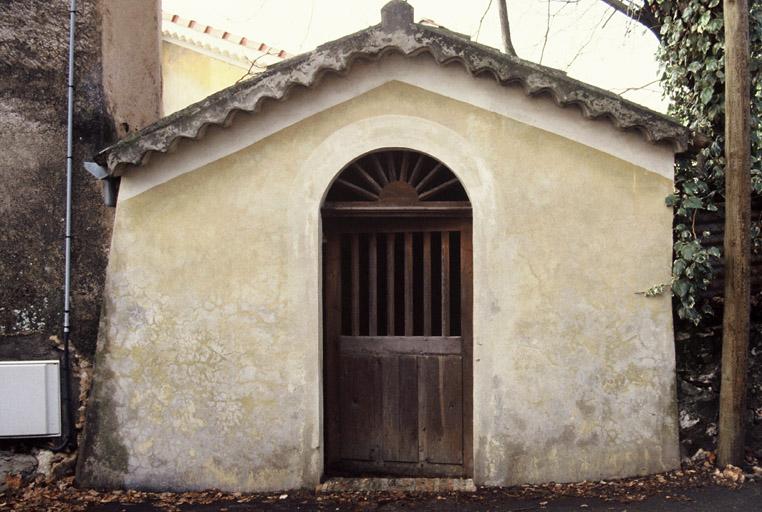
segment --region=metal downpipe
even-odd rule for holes
[[[55,452],[76,446],[76,440],[74,434],[74,418],[72,401],[71,370],[69,342],[70,334],[70,284],[71,280],[72,200],[73,127],[74,93],[74,68],[76,13],[76,0],[71,0],[69,12],[69,43],[67,93],[67,145],[66,168],[65,231],[64,249],[65,253],[63,329],[64,355],[64,369],[63,373],[64,385],[63,405],[66,418],[65,430],[60,444],[52,448]]]

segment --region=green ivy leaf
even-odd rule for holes
[[[701,198],[693,196],[689,196],[683,201],[683,205],[685,208],[700,209],[704,206]]]
[[[714,93],[713,89],[706,87],[701,91],[700,96],[700,97],[702,104],[706,105],[710,102],[712,98]]]
[[[689,288],[689,284],[685,281],[681,280],[675,282],[672,287],[674,293],[679,297],[684,297],[687,295]]]

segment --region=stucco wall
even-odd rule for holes
[[[210,57],[203,53],[185,48],[171,42],[162,41],[162,74],[164,89],[162,101],[164,114],[168,115],[179,110],[235,83],[247,74],[247,69],[229,63],[222,60]]]
[[[572,110],[558,109],[545,99],[529,99],[515,89],[499,88],[480,106],[396,80],[365,90],[354,79],[364,74],[394,79],[394,66],[413,66],[415,76],[425,75],[423,57],[408,61],[388,57],[383,64],[358,65],[349,78],[327,77],[318,90],[297,92],[285,103],[271,103],[255,116],[239,116],[230,129],[210,128],[202,142],[182,142],[173,154],[153,157],[150,165],[124,177],[114,232],[87,437],[79,469],[79,481],[87,485],[187,489],[271,490],[314,485],[322,472],[320,276],[320,206],[324,192],[344,164],[367,151],[381,147],[408,147],[438,157],[460,177],[473,203],[474,293],[474,478],[480,485],[607,478],[666,470],[678,464],[671,307],[669,297],[647,298],[637,293],[670,278],[671,214],[663,199],[672,190],[670,149],[645,144],[637,134],[621,134],[604,122],[588,121]],[[288,113],[324,102],[335,91],[349,91],[357,97],[338,102],[298,122],[285,122]],[[466,76],[458,67],[445,70],[455,97],[461,80],[471,81],[466,94],[499,85]],[[521,122],[496,112],[512,101],[524,109]],[[531,125],[535,121],[569,130],[568,138]],[[258,134],[258,140],[221,158],[214,157]]]

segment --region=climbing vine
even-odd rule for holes
[[[661,46],[658,55],[663,67],[662,83],[671,100],[670,114],[697,132],[708,136],[709,143],[696,153],[680,159],[676,165],[675,192],[667,198],[667,205],[675,209],[673,277],[672,291],[677,303],[677,313],[680,318],[697,325],[713,312],[710,301],[702,298],[711,283],[719,263],[720,250],[706,243],[712,233],[696,231],[696,219],[704,212],[714,212],[720,210],[724,201],[724,26],[721,0],[647,0],[644,8],[651,12],[660,27]],[[762,0],[750,0],[751,93],[752,129],[752,194],[759,197],[762,193],[762,72]],[[761,251],[759,219],[755,219],[753,230],[753,250]]]

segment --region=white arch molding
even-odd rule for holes
[[[302,187],[306,211],[289,210],[289,224],[295,226],[305,221],[304,234],[310,241],[304,259],[312,259],[314,275],[306,281],[317,284],[309,290],[315,290],[318,307],[314,313],[316,317],[317,351],[315,360],[319,363],[317,390],[320,407],[320,430],[312,441],[320,450],[319,468],[324,468],[323,350],[323,333],[322,316],[323,306],[322,271],[323,267],[321,245],[323,235],[320,209],[329,190],[340,173],[350,162],[363,155],[382,148],[403,148],[424,153],[440,161],[452,171],[464,187],[472,205],[474,316],[473,326],[474,358],[478,358],[477,345],[480,330],[477,319],[476,298],[483,277],[479,267],[479,253],[484,241],[479,228],[484,211],[490,211],[494,206],[492,171],[469,142],[451,129],[426,119],[399,115],[385,115],[363,119],[347,125],[334,132],[319,145],[301,165],[291,185],[295,191]],[[476,372],[478,367],[474,364],[474,393],[473,438],[478,438]],[[474,457],[475,473],[479,463]]]

